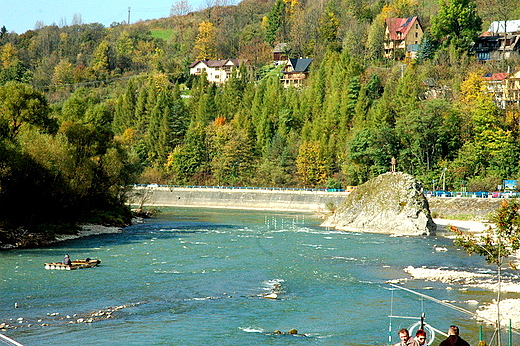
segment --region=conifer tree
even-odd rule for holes
[[[338,30],[340,23],[336,11],[335,4],[335,0],[329,0],[326,5],[325,9],[320,20],[319,30],[320,34],[322,40],[330,44],[337,43]]]
[[[127,129],[136,127],[135,115],[135,111],[137,102],[137,81],[135,78],[131,78],[127,84],[125,92],[118,97],[115,104],[114,119],[112,126],[113,131],[117,134],[122,134]]]
[[[276,0],[271,9],[266,19],[265,39],[268,44],[272,46],[280,37],[281,31],[283,28],[285,17],[285,4],[283,0]]]

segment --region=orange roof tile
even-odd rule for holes
[[[391,41],[392,40],[400,40],[404,39],[409,31],[412,27],[415,22],[417,21],[418,17],[414,17],[402,18],[386,18],[386,24],[388,28]]]

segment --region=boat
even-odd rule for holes
[[[76,269],[89,268],[98,266],[101,261],[97,259],[87,259],[83,260],[74,260],[71,265],[67,265],[60,262],[46,263],[44,264],[45,268],[45,269],[52,270],[72,270]]]

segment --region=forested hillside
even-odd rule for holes
[[[176,184],[337,188],[348,185],[357,185],[389,169],[391,157],[397,158],[397,169],[417,176],[430,189],[439,188],[439,177],[444,171],[447,188],[459,190],[463,184],[470,190],[493,189],[503,180],[519,178],[520,141],[520,113],[518,107],[499,109],[490,96],[483,92],[481,76],[487,72],[516,71],[520,66],[516,58],[481,64],[468,52],[472,41],[494,20],[504,20],[504,10],[511,19],[520,19],[520,4],[511,0],[495,0],[478,3],[473,0],[425,1],[402,0],[386,1],[364,0],[245,0],[230,6],[223,0],[214,0],[207,9],[191,13],[183,0],[173,3],[170,17],[132,24],[114,23],[109,27],[77,20],[66,26],[49,25],[20,34],[0,29],[0,229],[44,229],[46,224],[80,221],[99,214],[98,210],[116,210],[124,204],[125,186],[134,182]],[[418,16],[426,30],[418,59],[407,63],[382,58],[385,17]],[[281,41],[288,44],[289,57],[313,57],[310,76],[303,87],[284,88],[272,63],[272,47]],[[253,68],[240,71],[224,86],[209,85],[205,78],[190,77],[188,65],[197,59],[221,59],[246,58]]]

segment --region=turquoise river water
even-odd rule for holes
[[[444,331],[452,323],[458,324],[465,338],[473,344],[477,344],[479,324],[469,316],[402,290],[392,290],[386,280],[408,277],[402,270],[409,265],[475,271],[489,270],[482,258],[469,256],[453,247],[451,240],[437,237],[394,237],[378,234],[340,232],[320,227],[321,220],[310,214],[257,211],[187,208],[165,208],[158,217],[124,229],[123,233],[100,235],[63,242],[48,248],[0,251],[0,322],[18,326],[1,332],[26,346],[65,345],[368,345],[388,345],[389,323],[393,342],[397,342],[397,329],[411,325],[416,321],[387,317],[391,314],[416,317],[424,312],[428,323]],[[404,286],[474,311],[466,300],[491,301],[491,293],[474,289],[460,290],[455,284],[450,291],[445,284],[410,280]],[[66,252],[74,259],[89,257],[102,260],[99,267],[72,271],[44,270],[44,262],[60,261]],[[275,330],[286,331],[297,328],[299,335],[273,334]],[[262,296],[276,291],[278,299],[267,299]],[[447,247],[447,252],[434,252],[433,246]],[[490,328],[484,325],[484,335],[491,333]],[[93,323],[74,323],[91,319]]]

